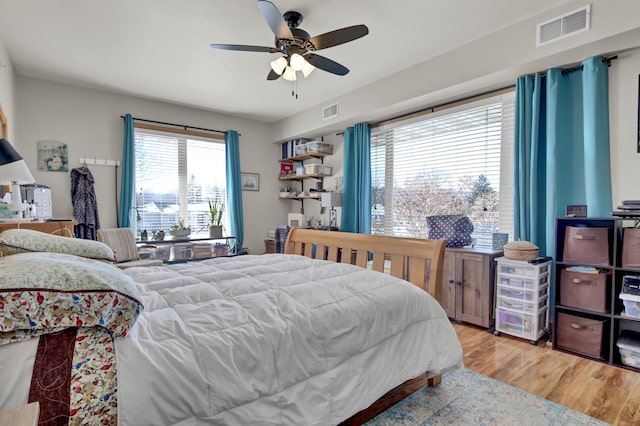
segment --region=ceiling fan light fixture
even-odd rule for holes
[[[295,71],[301,71],[306,61],[300,54],[296,53],[295,53],[291,56],[290,61],[290,67]]]
[[[291,81],[295,81],[296,79],[296,72],[292,67],[288,66],[285,69],[283,74],[282,75],[285,80]]]
[[[271,67],[275,73],[276,73],[281,76],[287,66],[287,61],[285,57],[281,57],[271,62]]]
[[[304,63],[304,64],[301,70],[305,78],[315,69],[315,67],[305,60]]]

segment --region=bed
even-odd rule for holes
[[[0,320],[0,409],[12,408],[40,398],[41,418],[68,414],[70,424],[109,424],[136,425],[261,424],[330,425],[362,422],[380,410],[375,403],[381,396],[416,377],[438,384],[440,375],[462,366],[462,351],[453,328],[440,304],[444,241],[418,240],[293,228],[287,240],[285,254],[246,255],[158,267],[132,268],[122,272],[106,262],[110,253],[88,258],[66,250],[12,254],[0,259],[0,271],[20,265],[30,271],[46,261],[68,275],[72,267],[86,267],[84,275],[100,270],[107,285],[120,281],[132,287],[75,291],[54,289],[48,274],[29,276],[0,295],[0,311],[5,315],[4,330]],[[55,412],[45,406],[53,397],[47,393],[63,374],[52,373],[52,366],[69,366],[68,383],[58,386],[71,395]],[[6,317],[14,314],[21,297],[31,302],[28,330],[8,330]],[[69,301],[71,313],[62,320],[37,303],[60,295],[77,297]],[[54,363],[41,353],[52,348],[66,348]],[[80,320],[76,311],[88,303],[93,314]],[[33,289],[36,280],[49,282]],[[80,279],[67,277],[65,286]],[[46,319],[34,318],[36,311]]]

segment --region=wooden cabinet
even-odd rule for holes
[[[443,280],[443,306],[449,317],[456,320],[470,323],[492,329],[494,324],[493,312],[494,302],[495,258],[502,256],[502,251],[495,251],[491,249],[469,248],[446,248],[445,253]]]
[[[72,219],[67,221],[37,222],[16,222],[12,223],[8,222],[4,223],[0,223],[0,233],[8,229],[17,229],[15,228],[35,230],[46,233],[70,237],[74,237],[74,226],[78,223]]]

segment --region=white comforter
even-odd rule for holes
[[[462,352],[456,335],[444,311],[433,298],[413,285],[386,275],[353,266],[309,259],[300,256],[276,254],[215,259],[165,267],[137,268],[125,270],[139,285],[145,309],[127,338],[117,339],[119,420],[122,425],[217,424],[252,425],[256,424],[329,425],[336,424],[368,406],[389,389],[426,371],[436,374],[460,367],[462,363]]]

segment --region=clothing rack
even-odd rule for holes
[[[99,159],[96,157],[92,158],[80,158],[80,164],[84,166],[89,165],[95,165],[108,166],[119,167],[120,165],[120,161],[118,160],[112,160],[105,158],[103,159]]]

